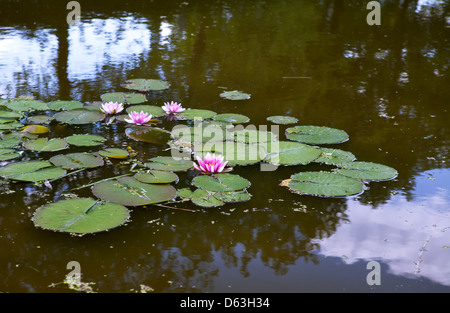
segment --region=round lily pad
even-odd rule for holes
[[[121,86],[127,89],[140,91],[145,92],[153,90],[163,90],[167,89],[171,86],[168,82],[160,80],[154,79],[129,79],[123,84]]]
[[[225,91],[220,94],[220,97],[231,100],[245,100],[250,98],[251,96],[250,94],[235,90],[236,91]]]
[[[79,146],[96,146],[101,144],[106,140],[104,137],[96,135],[84,134],[76,134],[78,135],[73,135],[65,138],[65,139],[70,145]]]
[[[5,148],[0,148],[0,161],[4,161],[14,159],[18,157],[20,157],[21,153],[13,149]]]
[[[205,190],[201,189],[196,189],[192,194],[190,198],[191,200],[195,205],[207,208],[218,207],[224,205],[225,203],[215,197],[215,193],[211,193]]]
[[[261,143],[273,141],[277,140],[277,135],[271,132],[253,129],[239,129],[231,132],[233,137],[235,141],[239,142],[252,143]]]
[[[267,118],[267,120],[275,124],[282,124],[284,125],[289,124],[293,124],[298,122],[298,119],[294,117],[290,116],[271,116]]]
[[[390,180],[396,177],[398,173],[394,168],[384,165],[376,163],[359,161],[360,162],[353,162],[338,164],[339,169],[334,169],[334,171],[342,175],[354,178],[356,178],[368,181],[383,181]]]
[[[202,157],[209,152],[223,155],[225,161],[228,161],[228,165],[238,165],[242,166],[251,165],[261,162],[267,155],[267,152],[263,145],[253,144],[248,144],[240,142],[228,141],[222,142],[209,142],[202,145],[194,145],[193,149],[196,156]]]
[[[128,107],[126,110],[126,112],[130,113],[134,111],[135,112],[139,112],[143,111],[145,113],[151,114],[153,118],[154,117],[158,117],[162,116],[166,114],[162,107],[151,105],[135,105]]]
[[[193,185],[199,188],[210,191],[233,191],[242,190],[250,186],[250,182],[246,179],[238,175],[225,173],[226,174],[216,174],[213,176],[203,175],[195,177],[192,181]]]
[[[29,111],[27,112],[36,111],[43,111],[48,110],[48,107],[46,103],[42,101],[38,100],[28,100],[16,99],[10,101],[6,103],[6,107],[14,111],[19,112],[24,112]]]
[[[134,140],[161,145],[166,144],[170,139],[170,133],[166,130],[159,128],[155,127],[139,126],[128,127],[125,131],[126,136]]]
[[[178,114],[179,119],[206,119],[214,117],[216,114],[216,112],[210,110],[200,109],[188,109]]]
[[[291,176],[288,186],[291,191],[296,193],[324,197],[342,197],[356,195],[363,192],[364,185],[360,180],[344,176],[336,173],[326,172],[301,172]]]
[[[77,198],[75,199],[61,200],[47,205],[37,210],[33,216],[32,220],[36,226],[48,230],[78,234],[84,234],[95,233],[112,229],[124,224],[130,217],[128,209],[122,205],[115,203],[98,201],[90,198]]]
[[[63,155],[64,154],[54,156],[49,159],[50,162],[56,166],[66,169],[70,169],[93,168],[105,165],[101,157],[88,153],[72,153]]]
[[[50,130],[48,127],[40,125],[29,125],[22,128],[22,132],[26,132],[34,134],[43,134],[49,132]]]
[[[304,143],[313,144],[332,144],[341,143],[347,141],[349,138],[348,134],[343,130],[322,126],[297,126],[286,129],[286,136],[288,139]]]
[[[0,110],[0,117],[7,118],[9,118],[18,119],[22,117],[22,114],[17,112],[12,111]]]
[[[321,150],[316,148],[299,142],[282,141],[276,142],[270,142],[267,146],[268,155],[266,156],[265,161],[273,164],[282,165],[305,165],[317,159],[321,155]]]
[[[137,93],[130,93],[115,92],[111,93],[107,93],[102,95],[101,96],[102,101],[107,102],[115,102],[127,104],[137,104],[142,103],[147,101],[145,95]]]
[[[240,191],[226,192],[218,192],[214,193],[214,197],[219,200],[228,203],[233,203],[249,201],[251,197],[247,190],[241,190]]]
[[[179,179],[177,175],[175,173],[167,171],[153,170],[149,170],[151,171],[135,173],[134,178],[141,182],[146,183],[166,183],[164,184],[175,182]]]
[[[83,107],[83,103],[78,101],[71,101],[61,100],[57,100],[47,104],[48,108],[51,110],[61,111],[64,110],[70,110],[79,109]]]
[[[151,158],[148,163],[143,164],[147,167],[151,169],[157,170],[174,171],[185,171],[193,167],[193,163],[191,160],[181,159],[179,160],[169,156],[156,156],[158,157]]]
[[[84,109],[75,109],[77,110],[72,110],[59,112],[54,115],[54,117],[57,121],[61,123],[74,124],[78,125],[79,124],[91,124],[103,120],[105,116],[102,112]]]
[[[199,143],[223,141],[228,139],[232,139],[231,134],[223,127],[215,125],[208,125],[204,126],[202,125],[191,127],[184,125],[178,125],[173,128],[171,133],[173,137],[180,141],[186,145],[191,145],[195,143]]]
[[[54,166],[48,161],[25,161],[23,162],[13,163],[0,168],[0,176],[4,177],[5,179],[9,179],[21,181],[35,182],[58,178],[66,174],[66,170],[59,167]]]
[[[11,148],[19,144],[20,143],[20,139],[15,137],[13,137],[9,138],[0,140],[0,148]]]
[[[226,113],[224,114],[219,114],[213,117],[215,118],[212,118],[216,121],[222,121],[232,123],[234,124],[245,123],[249,122],[250,118],[246,116],[241,114],[230,113]]]
[[[139,206],[163,202],[171,200],[176,197],[176,190],[171,184],[147,184],[139,181],[132,177],[122,177],[112,181],[104,181],[93,186],[92,191],[95,196],[106,201],[109,201],[121,204],[127,206]]]
[[[125,159],[129,157],[130,155],[128,151],[124,149],[114,148],[109,148],[98,152],[100,155],[106,157],[116,159]]]
[[[356,159],[355,155],[351,152],[338,149],[326,148],[321,148],[321,155],[314,161],[318,163],[329,164],[338,164],[347,162],[351,162]]]
[[[32,124],[47,124],[51,122],[54,118],[52,116],[42,115],[34,115],[36,116],[29,117],[28,122]]]
[[[48,140],[50,139],[44,138],[37,138],[39,139],[29,140],[24,142],[23,145],[25,148],[33,151],[44,152],[56,151],[63,150],[67,148],[68,148],[68,143],[63,139],[55,138]]]

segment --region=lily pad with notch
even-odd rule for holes
[[[146,96],[144,94],[136,93],[111,92],[113,93],[106,93],[102,95],[101,96],[102,101],[107,102],[115,102],[127,104],[138,104],[146,102],[147,100]]]
[[[91,198],[77,198],[75,199],[66,199],[51,203],[40,208],[33,215],[32,220],[35,226],[47,230],[83,235],[105,231],[115,228],[122,225],[128,221],[130,217],[129,211],[125,206],[115,203],[99,201]]]
[[[356,158],[354,154],[348,151],[340,150],[342,149],[325,148],[321,148],[321,154],[314,162],[325,164],[333,165],[342,163],[351,162],[355,160]]]
[[[249,117],[242,114],[230,113],[224,113],[222,114],[218,114],[214,116],[213,120],[218,121],[226,122],[236,124],[246,123],[250,121],[250,119]]]
[[[298,122],[298,119],[294,117],[290,116],[270,116],[266,119],[269,121],[275,124],[280,124],[285,125],[290,124],[294,124]]]
[[[94,146],[101,145],[106,139],[103,137],[98,135],[84,134],[77,134],[66,137],[65,139],[70,145],[79,146]]]
[[[82,124],[92,124],[103,120],[105,116],[102,112],[98,111],[83,109],[74,109],[76,110],[62,111],[57,113],[53,116],[58,122],[62,123],[79,125]]]
[[[84,105],[83,103],[78,101],[74,101],[70,100],[71,101],[61,100],[57,100],[47,104],[47,105],[50,110],[60,111],[67,110],[81,109]]]
[[[161,145],[166,144],[170,139],[170,132],[161,128],[156,127],[140,126],[134,126],[126,128],[125,132],[126,136],[134,140]]]
[[[333,170],[342,175],[363,180],[368,181],[385,181],[393,179],[398,176],[398,172],[394,168],[381,164],[370,162],[359,161],[357,162],[352,162],[339,164],[337,165],[339,168]]]
[[[297,126],[286,129],[286,137],[290,140],[296,141],[309,144],[335,144],[344,142],[348,140],[349,138],[348,134],[344,131],[339,129],[322,126]]]
[[[161,183],[165,184],[172,183],[178,181],[179,177],[175,173],[168,171],[152,170],[148,170],[150,171],[143,172],[139,172],[134,175],[134,178],[141,182],[146,183],[161,184]]]
[[[178,114],[177,115],[179,119],[191,120],[198,119],[202,119],[202,120],[206,119],[213,118],[217,113],[213,111],[204,109],[188,109]]]
[[[143,92],[151,91],[164,90],[169,88],[170,84],[166,81],[154,79],[145,79],[140,78],[136,79],[131,79],[127,80],[124,84],[121,84],[121,86],[127,89],[140,91]]]
[[[23,141],[23,145],[26,149],[39,152],[50,152],[63,150],[68,148],[69,146],[67,142],[63,139],[57,138],[50,139],[50,140],[46,138],[36,138],[38,139],[28,140],[24,142]]]
[[[62,154],[51,157],[49,160],[51,163],[64,169],[69,169],[73,170],[75,169],[90,168],[94,168],[99,167],[104,165],[104,160],[100,157],[90,153],[71,153],[67,154]]]
[[[192,184],[198,188],[210,191],[229,192],[246,189],[250,186],[250,182],[246,179],[236,174],[223,173],[221,174],[214,174],[213,176],[205,175],[197,176],[192,180]]]
[[[233,91],[225,91],[221,93],[220,92],[220,97],[230,100],[243,100],[250,99],[251,95],[247,93],[242,92],[242,91],[235,90]]]
[[[4,167],[0,168],[0,175],[6,179],[16,180],[21,181],[34,182],[43,181],[60,177],[66,174],[66,170],[56,166],[54,166],[48,161],[25,161],[9,164]]]
[[[284,165],[288,166],[293,165],[305,165],[310,163],[316,160],[321,154],[321,150],[312,146],[298,142],[285,141],[274,142],[270,142],[266,145],[268,154],[264,160],[266,162],[278,165]]]
[[[170,156],[159,156],[149,159],[150,162],[145,163],[144,165],[149,168],[155,170],[160,170],[176,172],[179,171],[186,171],[193,167],[193,162],[189,159],[176,159]]]

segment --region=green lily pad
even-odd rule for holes
[[[5,118],[9,118],[18,119],[22,117],[22,114],[21,114],[17,112],[12,111],[0,110],[0,117]]]
[[[190,199],[195,205],[207,208],[218,207],[224,205],[225,203],[215,197],[215,193],[211,193],[205,190],[201,189],[196,189],[192,194]]]
[[[323,197],[342,197],[356,195],[363,192],[364,185],[360,180],[329,172],[301,172],[291,176],[291,178],[288,184],[290,191],[301,194]]]
[[[249,193],[245,190],[240,190],[242,191],[224,192],[218,192],[214,193],[214,197],[219,200],[223,202],[230,203],[244,202],[249,201],[251,197]]]
[[[349,138],[348,134],[343,130],[322,126],[297,126],[286,129],[286,136],[288,139],[304,143],[313,144],[332,144],[341,143],[347,141]]]
[[[114,92],[112,93],[108,93],[101,95],[101,97],[102,101],[107,102],[115,102],[127,104],[137,104],[142,103],[147,101],[145,95],[137,93],[128,93],[118,92]]]
[[[178,143],[186,146],[190,146],[196,143],[216,142],[220,141],[221,142],[232,138],[231,134],[223,127],[215,125],[209,125],[209,124],[205,126],[201,125],[191,127],[184,125],[178,125],[173,128],[171,132],[172,135],[175,139],[181,141]]]
[[[78,135],[73,135],[65,138],[65,139],[70,145],[79,146],[95,146],[100,145],[106,140],[104,137],[96,135],[84,134],[76,134]]]
[[[169,156],[158,156],[153,158],[152,158],[148,161],[151,161],[144,164],[144,165],[150,169],[168,171],[176,172],[179,171],[185,171],[193,167],[193,163],[191,160],[181,159],[179,160]]]
[[[50,139],[44,138],[37,138],[39,139],[29,140],[24,142],[23,145],[25,148],[33,151],[44,152],[56,151],[63,150],[68,148],[68,143],[63,139],[55,138],[48,140]]]
[[[4,118],[0,118],[0,130],[11,130],[16,129],[22,126],[22,124],[14,119]]]
[[[4,161],[13,159],[17,158],[21,156],[21,153],[13,149],[5,148],[0,148],[0,161]]]
[[[16,99],[10,101],[6,103],[6,107],[14,111],[19,112],[44,111],[49,109],[46,103],[42,101],[38,100],[26,100]]]
[[[121,204],[127,206],[140,206],[163,202],[171,200],[176,197],[176,190],[171,184],[149,184],[143,183],[131,177],[122,177],[112,181],[106,181],[96,184],[92,189],[93,194],[97,197],[106,201],[109,201]]]
[[[360,162],[353,162],[338,164],[339,169],[334,169],[334,171],[342,175],[354,178],[356,178],[368,181],[383,181],[390,180],[396,177],[398,173],[394,168],[384,165],[376,163],[359,161]]]
[[[134,140],[161,145],[166,144],[170,139],[170,132],[166,130],[159,128],[155,127],[139,126],[128,127],[125,131],[126,136]]]
[[[77,110],[62,111],[55,114],[54,117],[57,121],[61,123],[74,124],[76,125],[81,124],[91,124],[103,120],[105,116],[102,112],[84,109],[75,109]]]
[[[163,183],[167,184],[170,183],[175,182],[179,179],[177,175],[175,173],[167,171],[153,170],[149,170],[151,171],[135,173],[134,178],[141,182],[146,183]]]
[[[288,116],[271,116],[267,118],[267,120],[275,124],[280,124],[284,125],[289,124],[293,124],[298,122],[298,119],[294,117]]]
[[[71,110],[78,109],[82,108],[84,104],[82,102],[76,101],[57,100],[47,104],[48,108],[51,110],[55,110],[59,111],[66,110]]]
[[[36,226],[48,230],[78,234],[84,234],[95,233],[112,229],[122,225],[127,222],[130,216],[127,208],[122,205],[116,203],[104,202],[99,201],[89,198],[77,198],[73,199],[61,200],[47,205],[37,210],[33,216],[32,220]]]
[[[282,141],[277,142],[272,142],[267,146],[268,154],[264,161],[278,165],[305,165],[310,163],[317,159],[321,155],[321,151],[317,148],[298,142]]]
[[[127,113],[135,112],[139,112],[143,111],[145,113],[151,114],[153,118],[154,117],[158,117],[162,116],[166,114],[162,107],[151,105],[135,105],[128,107],[126,110]]]
[[[338,164],[342,163],[351,162],[355,160],[356,158],[354,154],[350,152],[338,149],[326,148],[321,148],[321,155],[314,161],[318,163],[329,164]]]
[[[231,100],[243,100],[250,99],[251,95],[250,94],[235,90],[236,91],[225,91],[220,94],[220,97]]]
[[[194,119],[206,119],[213,118],[217,113],[213,111],[209,110],[199,109],[187,109],[177,115],[179,119],[193,120]]]
[[[160,80],[152,79],[129,79],[123,84],[121,86],[127,89],[134,90],[145,92],[153,90],[163,90],[167,89],[171,86],[168,82]]]
[[[192,191],[188,188],[182,188],[177,190],[177,195],[178,197],[186,199],[190,199],[192,195]]]
[[[28,123],[33,124],[47,124],[51,122],[54,118],[52,116],[42,115],[36,115],[28,118]]]
[[[11,148],[16,146],[20,143],[20,139],[15,137],[13,137],[9,138],[0,140],[0,148]]]
[[[116,159],[125,159],[129,157],[130,155],[128,151],[124,149],[114,148],[109,148],[98,152],[100,155],[106,157]]]
[[[246,179],[238,175],[225,173],[226,174],[216,174],[213,176],[203,175],[195,177],[192,181],[192,184],[198,188],[210,191],[234,191],[246,189],[250,186],[250,182]]]
[[[273,132],[251,129],[237,129],[239,130],[234,130],[231,132],[233,137],[235,141],[239,142],[252,143],[263,143],[277,140],[277,138],[276,134],[272,133]]]
[[[228,161],[228,165],[238,165],[243,166],[252,165],[260,162],[265,159],[267,155],[267,151],[264,147],[264,145],[252,144],[248,144],[240,142],[228,141],[222,142],[209,142],[202,145],[194,145],[193,150],[195,155],[202,158],[209,152],[223,155],[225,161]]]
[[[236,124],[245,123],[249,122],[250,118],[246,116],[241,114],[230,113],[226,113],[224,114],[219,114],[213,117],[215,118],[212,118],[216,121],[222,121],[231,123]]]
[[[64,154],[54,156],[49,159],[51,163],[64,169],[71,169],[92,168],[98,167],[104,165],[104,161],[101,157],[88,153],[71,153],[63,155]]]
[[[23,162],[13,163],[0,168],[0,176],[4,177],[5,179],[9,179],[21,181],[35,182],[58,178],[66,174],[66,170],[59,167],[54,166],[48,161],[25,161]]]

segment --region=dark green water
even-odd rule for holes
[[[450,37],[449,4],[438,1],[381,1],[381,26],[368,26],[366,1],[205,1],[156,1],[81,1],[81,24],[67,26],[65,1],[2,1],[0,12],[0,93],[3,100],[30,94],[41,100],[73,99],[85,102],[99,101],[102,93],[125,90],[119,85],[130,78],[155,78],[170,81],[171,89],[148,94],[150,104],[162,105],[166,101],[179,101],[186,107],[209,109],[219,113],[233,112],[248,115],[253,125],[264,125],[269,115],[289,115],[297,117],[300,124],[329,126],[345,130],[351,139],[337,147],[355,153],[358,160],[375,162],[394,167],[400,173],[395,180],[373,184],[360,196],[347,199],[327,199],[296,195],[277,184],[304,168],[283,167],[274,172],[260,172],[258,166],[237,168],[234,172],[250,180],[252,199],[248,202],[194,213],[154,206],[132,208],[131,222],[119,228],[90,236],[76,237],[35,228],[30,218],[36,209],[80,185],[128,172],[129,167],[117,165],[79,173],[54,183],[52,190],[30,184],[1,185],[0,220],[0,292],[70,292],[62,282],[69,271],[65,266],[71,261],[80,262],[83,282],[93,282],[97,292],[135,292],[144,284],[160,292],[450,292],[450,256],[449,83]],[[134,147],[143,159],[163,154],[164,147],[134,141],[124,136],[124,125],[107,126],[100,124],[70,127],[52,124],[51,137],[62,137],[74,133],[92,133],[107,137],[104,147]],[[375,259],[381,266],[381,285],[369,286],[366,281],[367,263]],[[225,101],[218,96],[224,89],[245,91],[253,95],[246,101]],[[192,176],[186,174],[176,188],[189,185]],[[79,197],[93,196],[89,188],[76,192]],[[25,152],[23,159],[51,156]],[[195,209],[191,204],[181,204],[182,208]],[[307,170],[324,168],[308,164]]]

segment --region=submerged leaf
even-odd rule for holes
[[[294,117],[288,116],[271,116],[267,118],[267,120],[275,124],[284,124],[282,125],[289,124],[293,124],[298,122],[298,119]]]
[[[220,97],[225,98],[231,100],[243,100],[250,99],[251,95],[250,94],[235,90],[236,91],[225,91],[220,94]]]

